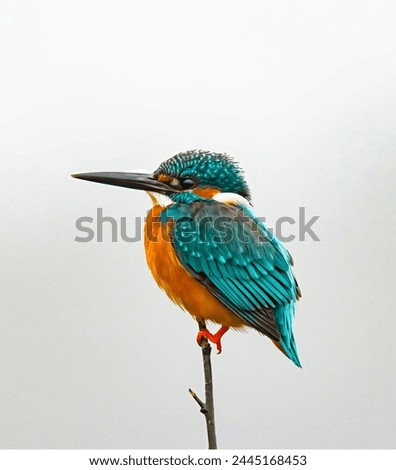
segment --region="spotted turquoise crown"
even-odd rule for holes
[[[239,165],[231,157],[226,154],[215,153],[207,151],[197,150],[188,151],[180,153],[162,163],[154,174],[156,175],[163,174],[172,176],[176,178],[188,178],[194,180],[197,186],[202,188],[209,187],[217,188],[223,192],[230,192],[238,194],[249,200],[251,196],[249,188],[244,178],[243,172]]]

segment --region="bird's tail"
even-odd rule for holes
[[[284,354],[297,366],[301,368],[302,368],[297,349],[295,341],[293,335],[291,342],[291,346],[287,350],[284,346],[284,342],[282,341],[280,342],[273,340],[274,345]]]
[[[294,315],[294,310],[295,306],[293,301],[292,303],[280,306],[275,309],[274,314],[281,336],[280,341],[273,341],[276,346],[297,366],[301,368],[301,364],[298,353],[297,347],[292,329],[292,322]]]

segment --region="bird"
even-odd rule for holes
[[[292,270],[293,260],[286,248],[253,211],[251,193],[241,166],[229,154],[198,150],[189,150],[178,154],[166,160],[153,172],[99,172],[72,174],[77,179],[146,191],[153,205],[147,214],[144,231],[144,244],[147,264],[156,282],[172,301],[198,321],[200,328],[196,338],[199,345],[204,338],[216,345],[219,354],[222,350],[222,337],[230,329],[239,330],[252,329],[269,338],[279,350],[297,366],[301,366],[293,329],[296,301],[300,299],[301,292]],[[207,329],[207,321],[219,325],[220,329],[214,335]]]

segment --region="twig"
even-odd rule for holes
[[[210,357],[212,349],[207,339],[203,338],[201,342],[201,346],[205,381],[205,402],[202,401],[193,390],[189,389],[189,392],[200,407],[200,411],[204,414],[206,421],[208,440],[208,449],[217,449],[214,412],[213,387],[212,374],[211,361]],[[200,331],[206,328],[206,323],[198,322]]]
[[[197,395],[191,388],[189,388],[189,392],[197,403],[198,403],[201,409],[199,410],[204,414],[208,413],[207,412],[207,410],[205,408],[205,404]]]

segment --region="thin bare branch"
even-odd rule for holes
[[[211,361],[211,347],[207,339],[203,338],[201,342],[205,383],[205,404],[190,388],[189,391],[194,399],[199,405],[201,409],[200,410],[205,416],[207,429],[208,441],[208,449],[217,449],[217,443],[215,425],[214,409],[213,390],[213,385]],[[205,329],[206,325],[202,322],[198,322],[199,328],[201,330]]]

